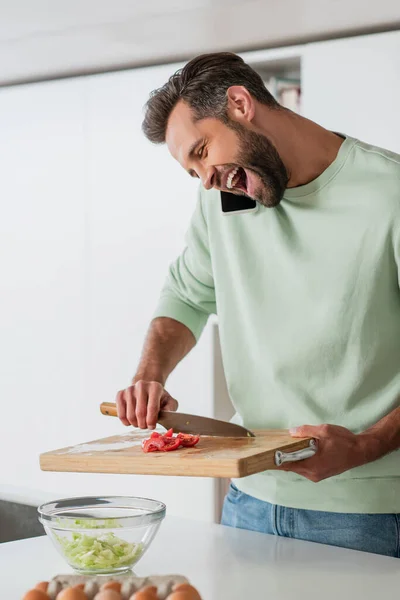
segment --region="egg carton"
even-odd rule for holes
[[[186,577],[179,575],[160,575],[156,576],[140,577],[128,575],[112,576],[89,576],[70,574],[65,575],[58,575],[50,581],[47,589],[47,593],[51,600],[55,600],[59,592],[66,588],[81,584],[85,584],[84,591],[88,600],[92,600],[99,591],[101,586],[108,581],[117,581],[122,584],[121,591],[121,596],[122,600],[128,600],[136,592],[148,586],[156,586],[159,600],[165,600],[172,591],[173,586],[183,583],[189,583]]]

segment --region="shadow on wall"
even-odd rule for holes
[[[38,520],[36,507],[18,503],[6,501],[0,501],[0,543],[45,535],[43,527]]]

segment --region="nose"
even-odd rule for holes
[[[202,175],[202,183],[205,189],[208,190],[212,188],[215,184],[215,171],[214,167],[208,167],[204,172]]]

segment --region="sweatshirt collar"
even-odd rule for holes
[[[318,177],[306,184],[292,188],[287,188],[284,194],[283,198],[288,199],[301,198],[315,193],[323,187],[332,179],[336,176],[345,163],[350,152],[357,140],[340,133],[334,132],[345,140],[340,147],[337,155],[335,159]]]

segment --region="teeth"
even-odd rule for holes
[[[227,184],[226,184],[228,189],[232,189],[233,185],[233,180],[238,171],[239,167],[235,167],[230,173],[227,179]],[[237,183],[237,182],[238,181],[234,182]]]
[[[239,174],[235,175],[232,181],[232,188],[236,186],[240,179],[240,174],[238,173]]]

